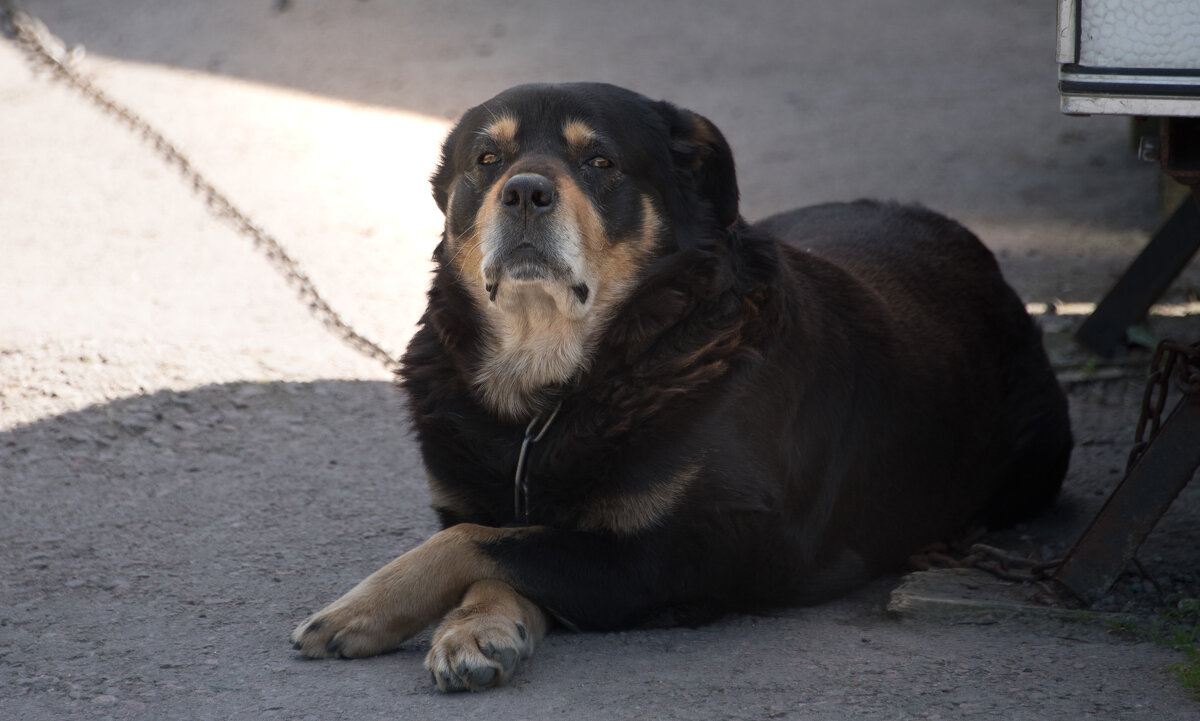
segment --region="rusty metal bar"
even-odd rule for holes
[[[1092,604],[1105,594],[1130,562],[1163,513],[1200,467],[1200,394],[1188,393],[1183,396],[1140,459],[1114,491],[1059,568],[1054,578],[1082,600]]]
[[[1100,356],[1111,357],[1125,341],[1128,328],[1144,321],[1147,311],[1200,249],[1200,118],[1172,118],[1163,118],[1160,135],[1161,144],[1160,157],[1162,171],[1180,183],[1191,187],[1192,201],[1186,199],[1155,234],[1143,250],[1075,333],[1076,340]]]
[[[1200,185],[1193,185],[1193,199],[1186,199],[1154,236],[1075,334],[1076,340],[1102,357],[1109,357],[1125,342],[1127,329],[1143,321],[1149,309],[1178,275],[1200,248]]]

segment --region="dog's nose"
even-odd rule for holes
[[[512,176],[504,185],[501,192],[501,201],[503,206],[509,213],[521,216],[541,214],[554,208],[557,196],[554,182],[542,175],[534,173],[522,173]]]

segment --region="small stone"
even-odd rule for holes
[[[152,427],[154,421],[152,417],[147,415],[136,415],[127,417],[120,420],[118,424],[124,431],[133,435],[139,435],[144,433]]]

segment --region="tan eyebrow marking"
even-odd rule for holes
[[[482,129],[482,134],[489,137],[504,150],[510,150],[516,147],[516,139],[519,123],[516,117],[507,113],[503,113]]]
[[[562,133],[569,147],[577,149],[583,149],[598,138],[598,134],[592,127],[582,120],[576,119],[569,119],[563,124]]]

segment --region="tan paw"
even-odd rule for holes
[[[386,613],[379,603],[371,601],[370,594],[359,588],[352,591],[302,622],[290,635],[292,646],[306,656],[313,658],[331,657],[354,658],[370,656],[395,649],[411,634],[404,629],[398,628],[394,617]]]
[[[517,668],[518,662],[532,656],[534,640],[524,623],[498,613],[465,614],[463,609],[458,609],[449,615],[435,633],[425,663],[439,689],[444,692],[461,691],[479,691],[505,683]]]

